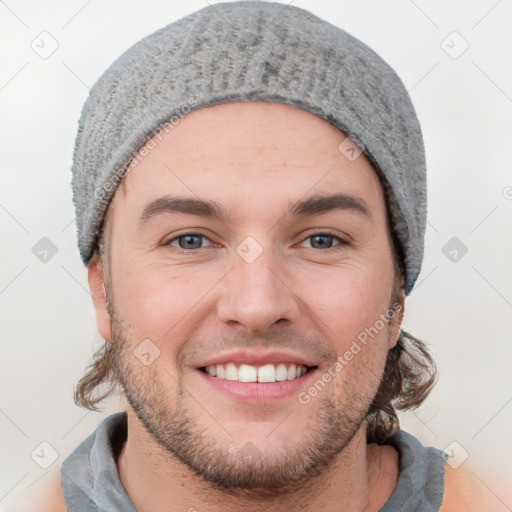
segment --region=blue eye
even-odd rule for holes
[[[332,239],[335,239],[339,241],[339,243],[334,245],[347,245],[346,241],[335,235],[327,232],[323,233],[316,233],[308,236],[305,240],[311,240],[312,248],[323,250],[327,250],[333,247]]]
[[[208,238],[203,235],[196,233],[187,233],[179,236],[171,240],[164,245],[168,245],[176,247],[173,243],[178,240],[179,248],[185,250],[196,250],[202,248],[201,239],[205,239],[208,240]]]

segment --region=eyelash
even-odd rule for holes
[[[349,243],[334,233],[328,230],[320,231],[319,232],[311,233],[303,239],[301,243],[308,239],[313,237],[322,235],[336,239],[340,242],[336,246],[325,249],[316,249],[316,252],[325,253],[336,249],[336,247],[349,245]],[[186,232],[180,234],[161,245],[166,246],[171,246],[171,243],[183,237],[190,236],[197,236],[205,238],[212,242],[207,236],[201,233],[197,232]],[[187,250],[172,246],[180,254],[194,254],[203,249],[211,248],[209,247],[201,248],[197,249],[193,249]]]

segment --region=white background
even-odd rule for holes
[[[501,494],[492,474],[510,480],[512,409],[512,178],[511,168],[512,94],[510,51],[512,40],[512,3],[508,0],[454,1],[396,0],[296,1],[292,4],[305,8],[358,37],[376,51],[397,71],[412,96],[424,134],[428,167],[428,223],[423,270],[406,304],[405,329],[427,342],[439,366],[440,380],[425,404],[417,410],[402,415],[402,427],[428,445],[443,449],[452,444],[455,461],[464,459],[491,493]],[[103,413],[88,412],[73,405],[72,391],[99,342],[85,271],[78,254],[71,191],[71,160],[79,115],[89,89],[102,73],[128,46],[161,27],[207,4],[202,0],[188,2],[79,0],[37,2],[8,0],[0,2],[1,66],[0,74],[1,152],[0,225],[2,229],[0,291],[1,322],[0,393],[0,505],[29,484],[48,475],[119,403],[111,401]],[[58,458],[48,470],[40,468],[30,455],[44,440],[58,452]],[[47,237],[57,246],[57,253],[44,264],[31,251],[40,238]],[[44,60],[33,49],[46,30],[59,46],[56,51]],[[469,249],[457,262],[450,261],[441,250],[455,236]],[[454,59],[467,43],[469,48]]]

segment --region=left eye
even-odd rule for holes
[[[318,233],[307,236],[303,241],[310,240],[311,246],[317,249],[326,250],[332,247],[333,243],[328,241],[330,240],[337,239],[340,243],[336,245],[344,245],[348,244],[341,238],[333,234],[327,233]]]
[[[179,244],[179,248],[192,250],[201,248],[202,244],[201,243],[201,239],[209,240],[206,236],[194,233],[188,233],[179,236],[169,241],[166,245],[171,245],[177,247],[173,244],[176,240]]]

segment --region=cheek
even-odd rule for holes
[[[139,267],[135,270],[126,264],[123,272],[116,276],[115,303],[117,314],[130,326],[132,335],[142,339],[149,338],[158,343],[160,340],[179,337],[179,333],[188,325],[200,309],[201,299],[214,284],[216,280],[210,274],[206,276],[197,272],[186,271],[182,268],[158,267]]]
[[[370,279],[363,287],[361,280],[353,282],[348,282],[334,290],[335,299],[332,303],[331,314],[329,318],[330,328],[327,332],[331,344],[338,355],[339,370],[336,374],[335,385],[332,389],[333,394],[344,397],[348,394],[353,393],[366,401],[371,400],[378,388],[386,361],[388,349],[389,327],[385,315],[389,308],[389,301],[388,290],[376,290]]]
[[[340,355],[350,348],[354,340],[358,340],[360,347],[365,349],[365,342],[373,341],[373,345],[387,345],[387,324],[381,319],[381,315],[385,315],[389,308],[390,284],[381,282],[370,272],[351,268],[346,268],[333,272],[317,273],[314,279],[302,282],[302,291],[301,296],[309,298],[304,302],[314,313],[325,336],[329,339]]]

